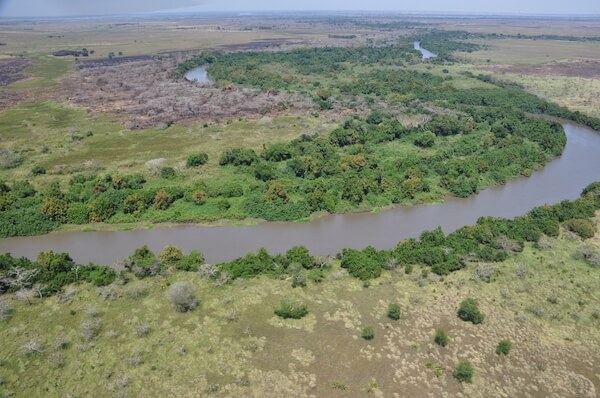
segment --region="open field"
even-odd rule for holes
[[[347,275],[335,261],[323,282],[293,289],[289,281],[265,278],[242,280],[220,287],[194,273],[171,272],[164,276],[118,283],[102,289],[83,284],[68,290],[61,298],[31,299],[30,303],[6,297],[15,310],[9,320],[0,322],[1,339],[0,392],[27,396],[70,395],[132,396],[151,395],[191,397],[200,395],[281,397],[352,396],[452,396],[595,397],[600,386],[600,355],[598,270],[573,257],[577,249],[590,244],[600,250],[598,235],[586,244],[566,233],[559,238],[544,240],[544,250],[529,246],[502,264],[473,264],[442,279],[418,267],[407,275],[403,268],[388,273],[366,285]],[[200,301],[199,307],[188,313],[176,313],[165,295],[169,285],[182,280],[191,282]],[[272,313],[280,300],[292,297],[309,305],[309,315],[300,320],[282,320]],[[467,296],[477,299],[486,319],[478,326],[457,319],[457,304]],[[467,359],[474,365],[473,384],[458,383],[451,374],[458,361]],[[436,329],[443,328],[451,339],[445,348],[432,341]],[[497,343],[508,338],[514,346],[507,357],[495,353]],[[396,322],[385,317],[389,303],[400,304],[401,318]],[[366,342],[359,335],[365,326],[373,326],[375,338]],[[33,342],[39,343],[40,352],[25,354],[21,346]],[[95,335],[81,335],[89,324],[95,325]]]

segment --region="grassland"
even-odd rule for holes
[[[557,238],[544,241],[544,249],[527,246],[524,251],[499,264],[473,264],[442,279],[417,267],[408,275],[403,270],[387,272],[368,286],[352,278],[335,261],[323,282],[293,289],[289,281],[264,278],[237,281],[230,285],[218,286],[195,273],[170,272],[166,275],[142,280],[119,281],[105,289],[80,284],[61,298],[33,299],[30,303],[7,297],[14,309],[11,319],[0,323],[1,346],[0,389],[4,395],[17,391],[17,396],[163,396],[297,396],[468,396],[593,397],[600,386],[597,371],[600,359],[598,270],[574,258],[575,252],[585,244],[600,248],[598,235],[586,244],[566,233]],[[176,313],[164,293],[170,284],[183,280],[192,282],[201,305],[190,313]],[[291,297],[308,304],[309,315],[300,320],[280,320],[272,311],[282,299]],[[486,317],[482,325],[467,324],[456,317],[457,304],[468,296],[477,299]],[[475,366],[473,384],[461,384],[452,377],[452,369],[465,358]],[[82,323],[93,318],[101,325],[96,338],[82,339]],[[445,349],[433,343],[434,331],[443,327],[451,341]],[[496,355],[495,346],[503,339],[510,339],[514,347],[507,357]],[[400,303],[402,318],[394,322],[385,316],[389,303]],[[26,355],[20,347],[34,339],[42,345],[42,353]],[[368,342],[360,338],[362,327],[373,326],[376,338]]]

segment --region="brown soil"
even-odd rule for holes
[[[126,128],[142,128],[193,120],[220,121],[231,118],[248,117],[276,114],[285,111],[308,111],[314,109],[314,103],[310,98],[278,92],[267,93],[256,90],[233,87],[226,89],[204,86],[181,79],[177,80],[172,78],[172,72],[178,63],[184,59],[182,53],[135,60],[128,59],[126,63],[95,61],[92,67],[81,68],[63,81],[63,92],[67,94],[66,101],[97,111],[129,116]]]
[[[4,86],[25,78],[27,76],[23,72],[24,69],[28,67],[32,64],[31,60],[24,58],[14,58],[16,59],[0,60],[0,86]]]
[[[483,69],[495,72],[501,72],[532,75],[539,76],[561,76],[572,77],[595,78],[600,78],[600,61],[575,61],[573,62],[559,62],[536,65],[494,65],[486,67]]]

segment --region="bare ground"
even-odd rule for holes
[[[576,61],[572,62],[557,62],[534,65],[491,65],[482,69],[495,72],[500,72],[531,75],[538,76],[562,76],[571,77],[596,78],[600,78],[600,61]]]
[[[0,60],[0,86],[5,86],[17,81],[25,78],[26,76],[23,72],[24,69],[32,65],[32,60],[25,58],[14,58],[12,59],[4,60]]]
[[[232,87],[225,89],[200,85],[183,80],[172,79],[171,74],[178,62],[182,60],[181,55],[170,55],[123,63],[110,64],[96,63],[96,67],[80,69],[63,81],[63,92],[68,93],[67,101],[96,111],[113,113],[130,117],[125,127],[136,129],[193,120],[220,121],[232,118],[272,115],[285,111],[307,111],[315,109],[311,99],[303,96],[276,92],[267,93],[256,90]]]

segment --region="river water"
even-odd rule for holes
[[[130,255],[138,246],[147,245],[154,251],[160,251],[165,245],[175,245],[185,250],[199,250],[203,252],[208,262],[228,261],[263,247],[274,253],[283,252],[295,245],[305,245],[314,254],[334,254],[347,247],[362,248],[371,245],[380,248],[393,248],[398,241],[412,237],[418,237],[422,231],[441,226],[446,233],[476,222],[480,216],[512,217],[524,214],[534,207],[544,204],[553,204],[562,200],[578,198],[583,188],[592,182],[600,180],[600,135],[590,129],[565,122],[564,126],[568,141],[564,153],[527,178],[517,178],[501,186],[490,187],[469,198],[450,198],[443,203],[434,205],[398,206],[376,213],[360,213],[329,215],[308,223],[265,222],[254,226],[237,226],[211,227],[192,225],[183,225],[171,227],[158,227],[148,230],[97,232],[56,232],[41,236],[0,239],[0,252],[10,252],[14,255],[33,258],[41,251],[51,250],[70,253],[75,260],[82,263],[112,264]]]
[[[427,60],[425,59],[435,58],[438,56],[437,55],[422,47],[421,46],[419,41],[415,41],[414,44],[414,49],[421,52],[422,56],[422,59]]]
[[[186,80],[197,83],[204,84],[211,84],[211,80],[208,77],[208,72],[206,66],[201,66],[188,71],[184,76]]]

